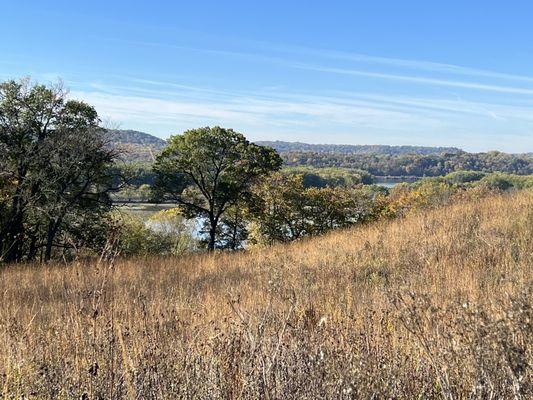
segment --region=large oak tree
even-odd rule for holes
[[[209,228],[208,250],[213,250],[216,246],[217,228],[222,217],[229,207],[233,206],[250,194],[251,187],[259,178],[281,168],[282,161],[276,151],[269,147],[257,145],[248,141],[243,135],[232,130],[216,126],[189,130],[183,134],[173,136],[169,139],[167,147],[157,159],[155,169],[157,176],[156,190],[160,198],[178,202],[189,216],[206,218]]]

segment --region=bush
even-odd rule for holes
[[[304,187],[304,175],[285,175],[278,173],[256,186],[254,196],[250,211],[254,224],[252,229],[251,240],[256,243],[271,243],[277,241],[292,241],[303,237],[322,234],[330,230],[349,226],[372,218],[374,214],[373,193],[367,190],[361,189],[337,187]]]
[[[449,184],[461,184],[478,181],[487,175],[486,173],[477,171],[456,171],[458,172],[453,172],[444,176],[444,181]]]
[[[304,187],[308,188],[311,187],[321,188],[328,187],[353,187],[362,184],[372,184],[374,180],[372,175],[366,171],[354,169],[342,168],[322,168],[300,167],[289,167],[281,171],[287,175],[301,175],[302,177]]]
[[[129,214],[119,216],[117,248],[122,256],[170,255],[180,255],[188,251],[197,250],[196,242],[193,236],[191,224],[185,220],[178,209],[170,209],[161,211],[153,215],[146,221],[139,217]]]
[[[519,176],[510,174],[500,173],[494,173],[484,177],[484,178],[480,180],[480,184],[492,189],[496,189],[504,191],[511,189],[517,189],[519,190],[533,187],[533,176]]]

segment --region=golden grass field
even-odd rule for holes
[[[27,265],[0,268],[0,399],[75,399],[233,399],[398,398],[411,399],[436,398],[532,398],[532,337],[533,195],[532,191],[488,197],[412,214],[401,219],[379,222],[295,243],[237,253],[219,253],[170,258],[132,259],[45,266]]]

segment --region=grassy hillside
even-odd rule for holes
[[[287,245],[236,253],[194,255],[182,258],[158,258],[81,263],[70,266],[11,266],[0,271],[0,388],[5,398],[226,398],[231,399],[378,398],[531,398],[532,327],[531,292],[533,258],[533,192],[525,192],[488,197],[406,216]]]

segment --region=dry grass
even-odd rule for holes
[[[17,266],[0,270],[0,398],[78,398],[83,399],[146,398],[310,399],[318,398],[532,398],[531,373],[532,352],[531,291],[533,256],[533,193],[523,192],[454,205],[389,222],[382,222],[297,243],[236,254],[199,255],[181,258],[118,260],[114,264],[92,263],[63,266]]]

